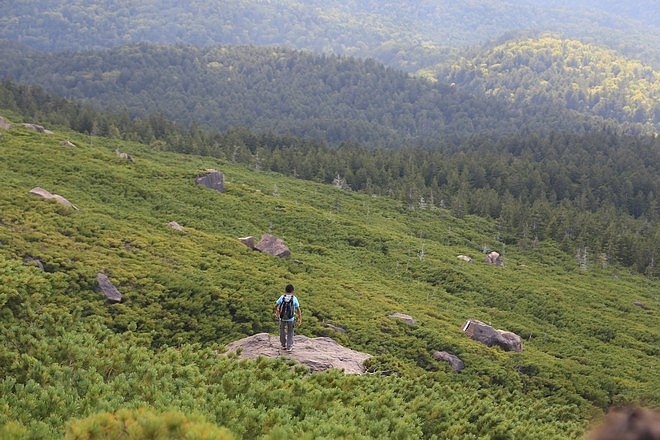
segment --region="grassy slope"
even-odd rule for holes
[[[474,411],[457,403],[443,417],[429,413],[428,400],[482,402],[487,417],[505,416],[524,419],[533,426],[513,426],[508,431],[512,438],[526,430],[543,438],[574,437],[584,426],[574,424],[591,416],[594,409],[629,401],[658,406],[658,295],[659,283],[608,267],[580,271],[572,256],[562,254],[549,242],[527,250],[503,248],[507,267],[500,269],[481,263],[481,247],[498,248],[494,223],[470,216],[460,220],[441,210],[407,210],[387,199],[364,196],[313,183],[262,173],[210,159],[155,152],[144,146],[68,133],[38,134],[16,126],[0,136],[0,254],[11,262],[30,256],[42,260],[48,273],[34,276],[47,278],[53,286],[52,304],[42,298],[43,307],[68,310],[83,321],[97,321],[115,331],[145,336],[145,346],[157,356],[162,347],[193,343],[209,348],[260,331],[276,332],[269,314],[271,303],[287,281],[296,284],[307,318],[300,332],[310,336],[329,335],[348,346],[374,354],[371,369],[402,379],[372,377],[341,383],[376,400],[380,387],[386,396],[393,380],[405,381],[395,404],[417,412],[410,423],[428,435],[431,424],[456,420],[456,426],[474,426]],[[504,353],[469,340],[459,330],[466,318],[476,318],[525,337],[523,354]],[[292,250],[291,260],[281,260],[248,250],[235,238],[247,235],[259,236],[268,230],[284,239]],[[124,294],[124,304],[109,306],[94,289],[96,272],[105,272]],[[194,177],[213,167],[225,172],[228,190],[222,194],[194,186]],[[433,351],[448,349],[462,358],[468,367],[458,376],[430,358]],[[35,185],[64,196],[82,209],[71,211],[27,193]],[[396,311],[413,315],[419,323],[411,327],[386,317]],[[248,437],[239,427],[209,410],[209,419]],[[117,147],[135,156],[135,164],[118,159],[112,151]],[[330,333],[323,321],[347,328],[347,334]],[[369,413],[361,401],[343,402],[355,408],[356,414]],[[187,229],[182,235],[164,225],[175,220]],[[310,416],[300,429],[323,429]],[[470,254],[477,261],[470,265],[454,258],[459,254]],[[77,148],[62,147],[58,142],[70,136]],[[646,304],[647,310],[632,304],[635,300]],[[22,419],[7,409],[5,417]],[[333,414],[324,414],[330,424]]]

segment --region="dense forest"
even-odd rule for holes
[[[546,36],[538,39],[511,40],[487,50],[481,50],[470,56],[465,56],[450,65],[442,65],[434,76],[445,82],[452,83],[464,90],[469,90],[474,93],[505,97],[517,105],[542,104],[562,107],[620,122],[634,122],[654,125],[656,132],[660,127],[660,73],[643,63],[618,56],[612,51],[584,44],[578,41],[562,39],[555,36]]]
[[[553,440],[579,439],[612,405],[633,404],[658,408],[658,280],[632,272],[617,263],[594,260],[590,250],[577,256],[549,237],[529,245],[505,243],[497,220],[420,202],[410,207],[389,197],[350,191],[338,180],[334,185],[298,179],[221,158],[168,152],[166,141],[154,140],[149,144],[70,131],[63,124],[94,122],[101,126],[113,118],[28,88],[4,83],[3,102],[10,96],[25,107],[1,108],[0,151],[0,339],[0,438],[16,440],[123,438],[134,440],[183,438],[210,439],[392,439],[479,438]],[[314,373],[286,356],[249,360],[223,354],[227,343],[259,332],[277,333],[271,305],[287,283],[293,283],[305,310],[297,335],[331,337],[341,345],[370,354],[365,375],[346,375],[336,370]],[[470,317],[521,335],[524,351],[511,352],[470,340],[461,329]],[[202,135],[155,118],[114,127],[135,138],[152,126],[190,146],[214,145],[192,140]],[[284,239],[291,251],[291,259],[278,258],[249,249],[237,238],[269,231]],[[256,160],[249,147],[267,148],[269,139],[235,133],[222,152]],[[211,168],[224,172],[224,193],[195,185],[195,179]],[[98,273],[106,274],[122,295],[122,302],[108,301],[98,289]],[[72,201],[77,209],[28,193],[37,185]],[[432,356],[439,350],[449,351],[465,362],[460,373]],[[504,268],[483,262],[484,247],[501,251]],[[346,152],[318,147],[318,156],[348,159]],[[39,111],[43,132],[20,122],[36,122],[29,112]],[[389,316],[395,312],[413,315],[414,325]],[[297,144],[295,140],[272,138],[270,142]],[[472,264],[456,258],[460,254],[473,256]],[[183,226],[183,231],[167,226],[172,220]],[[569,217],[563,225],[582,223]],[[404,175],[407,164],[395,163]],[[352,150],[355,159],[366,151]],[[116,153],[129,152],[132,161]]]
[[[269,170],[305,179],[328,183],[369,194],[389,196],[401,201],[408,209],[423,209],[430,206],[450,209],[458,216],[474,214],[493,219],[498,224],[498,239],[503,243],[529,247],[537,246],[539,241],[552,239],[560,243],[566,252],[587,253],[602,266],[615,261],[652,277],[658,277],[657,251],[660,247],[660,225],[658,218],[660,151],[656,136],[630,136],[607,130],[578,134],[556,132],[545,136],[535,133],[518,134],[496,140],[476,135],[459,146],[409,147],[396,149],[368,148],[358,144],[344,143],[336,147],[320,142],[312,142],[293,137],[256,134],[244,128],[217,132],[179,125],[157,114],[133,121],[126,113],[116,114],[98,111],[87,105],[76,104],[48,95],[41,88],[19,85],[5,81],[0,92],[0,104],[30,119],[72,128],[82,133],[138,140],[156,149],[213,156],[248,165],[258,170]]]
[[[409,73],[440,63],[458,49],[482,45],[512,32],[554,32],[570,38],[605,45],[623,54],[659,67],[660,39],[657,20],[658,6],[654,0],[627,2],[585,0],[517,0],[478,2],[439,2],[432,0],[398,1],[351,0],[286,0],[270,1],[248,0],[226,0],[175,2],[168,0],[147,0],[136,3],[90,0],[23,0],[12,4],[0,18],[0,38],[20,42],[36,49],[55,52],[110,48],[144,42],[201,46],[224,45],[276,46],[309,50],[318,53],[344,55],[373,59]]]
[[[458,145],[476,134],[494,139],[517,133],[535,133],[541,136],[553,131],[585,133],[613,126],[630,134],[653,133],[657,128],[656,71],[575,41],[549,40],[523,40],[514,48],[499,48],[497,57],[486,55],[491,71],[511,57],[520,67],[509,75],[482,75],[470,82],[481,70],[465,66],[448,80],[431,81],[411,76],[369,60],[319,55],[283,49],[244,47],[213,47],[202,49],[187,46],[165,47],[144,44],[101,51],[50,54],[23,50],[8,44],[0,51],[0,70],[6,78],[43,87],[51,93],[88,102],[100,108],[125,110],[132,119],[156,112],[185,125],[196,125],[215,131],[246,126],[256,133],[269,133],[322,141],[335,145],[346,142],[397,148],[402,145]],[[548,54],[537,47],[545,44],[563,47],[566,66],[554,65],[544,71],[533,66],[548,64]],[[634,78],[612,71],[612,60],[628,72],[636,69],[643,73]],[[590,56],[589,69],[575,69],[567,65],[577,59],[581,63]],[[624,105],[614,112],[607,100]],[[488,83],[479,89],[475,84],[483,76]],[[577,70],[570,76],[562,76],[565,69]],[[590,103],[572,105],[586,96]],[[520,97],[511,100],[510,92]]]

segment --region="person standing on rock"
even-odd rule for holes
[[[280,341],[282,348],[290,352],[292,350],[294,339],[294,328],[297,315],[299,325],[302,324],[302,311],[297,298],[294,294],[294,287],[291,283],[285,286],[285,293],[279,297],[275,304],[274,309],[275,317],[279,319],[279,325]]]

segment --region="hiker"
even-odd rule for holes
[[[288,284],[285,288],[285,294],[281,295],[276,302],[274,308],[275,317],[279,319],[279,323],[280,341],[282,348],[288,351],[292,350],[294,339],[294,325],[297,314],[299,326],[302,322],[302,312],[297,297],[293,294],[294,290],[294,285]]]

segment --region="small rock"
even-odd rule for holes
[[[397,312],[392,314],[388,316],[389,318],[398,319],[402,320],[408,324],[412,325],[416,324],[416,321],[412,316]]]

